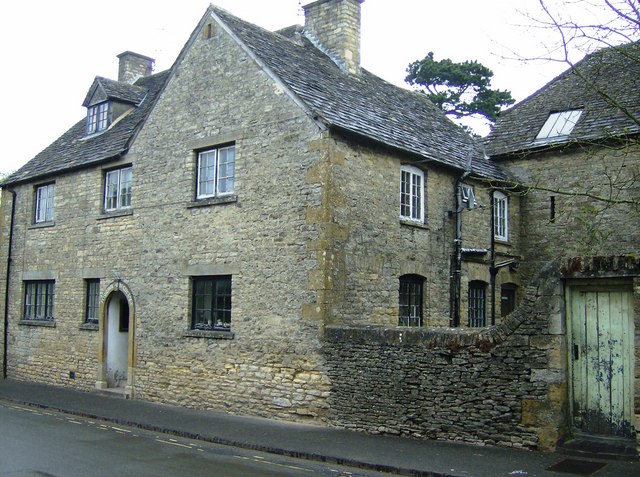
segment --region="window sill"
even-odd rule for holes
[[[55,226],[55,222],[53,221],[48,221],[46,222],[34,223],[28,226],[28,229],[37,229],[53,227]]]
[[[509,240],[507,239],[502,239],[496,238],[495,237],[494,242],[496,245],[511,246],[511,244]]]
[[[96,323],[83,323],[79,328],[80,330],[97,331],[99,330],[99,325]]]
[[[53,320],[21,320],[18,324],[22,326],[26,326],[43,327],[55,328],[56,326],[55,321]]]
[[[424,229],[427,230],[428,226],[423,222],[415,221],[401,218],[400,221],[400,225]]]
[[[228,195],[230,196],[219,197],[215,197],[203,199],[196,199],[191,202],[187,205],[187,208],[205,207],[209,206],[226,204],[235,203],[239,200],[237,195]]]
[[[122,209],[124,210],[107,211],[100,213],[102,214],[97,217],[97,220],[102,220],[120,217],[131,216],[133,215],[133,209]]]
[[[183,335],[183,337],[196,338],[214,339],[227,340],[231,340],[235,338],[235,333],[230,331],[198,330],[187,330]]]

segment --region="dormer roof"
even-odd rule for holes
[[[134,105],[139,105],[147,94],[147,89],[142,87],[101,77],[96,77],[93,82],[82,104],[83,107],[89,107],[105,101],[111,100]]]
[[[3,185],[11,185],[49,177],[60,173],[103,163],[120,158],[127,152],[136,134],[144,123],[168,77],[168,71],[151,76],[139,79],[132,90],[130,84],[125,97],[130,102],[138,99],[137,107],[114,124],[102,135],[86,136],[86,119],[82,119],[25,165],[3,181]],[[115,94],[114,81],[99,81],[103,89],[97,88],[95,92],[104,92],[106,97],[124,99],[120,93]]]

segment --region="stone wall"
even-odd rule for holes
[[[332,384],[330,400],[333,424],[369,432],[525,448],[552,449],[563,433],[566,408],[566,373],[563,363],[563,333],[550,325],[550,311],[557,308],[562,299],[561,287],[550,279],[543,287],[529,287],[524,304],[502,324],[479,332],[457,329],[396,329],[378,327],[330,326],[325,331],[323,347]]]

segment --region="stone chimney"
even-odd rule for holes
[[[119,61],[118,81],[133,84],[140,78],[152,75],[155,60],[151,58],[130,51],[126,51],[118,55]]]
[[[361,3],[365,0],[318,0],[303,7],[305,14],[305,33],[311,42],[328,55],[345,71],[356,74],[360,72],[360,42],[361,20]]]

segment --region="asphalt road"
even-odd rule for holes
[[[197,476],[246,477],[304,476],[309,477],[368,477],[388,475],[261,453],[185,439],[81,418],[75,416],[22,406],[0,401],[0,477],[92,477],[121,475],[130,477]]]

